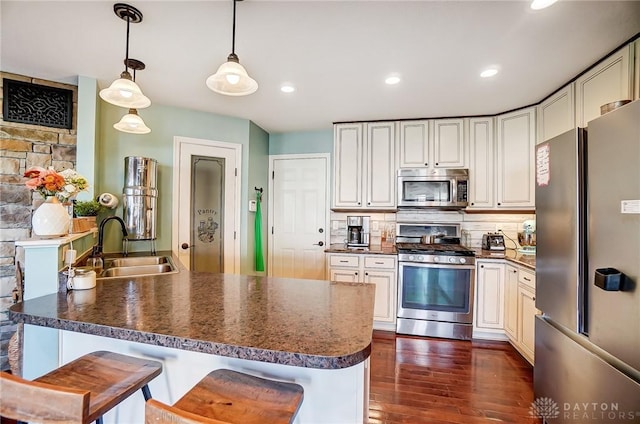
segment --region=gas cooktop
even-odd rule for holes
[[[475,252],[469,248],[456,244],[433,244],[411,243],[396,243],[396,248],[399,254],[413,254],[432,255],[455,256],[466,256],[471,257],[475,256]]]

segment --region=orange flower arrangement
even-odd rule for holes
[[[44,197],[55,196],[61,201],[67,201],[70,197],[87,188],[88,186],[86,179],[72,170],[66,170],[59,173],[52,168],[47,169],[40,167],[32,167],[25,172],[24,176],[31,179],[25,182],[25,186],[33,191],[37,191]]]

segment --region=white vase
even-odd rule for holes
[[[55,196],[50,196],[37,208],[32,217],[32,227],[33,231],[37,236],[44,237],[57,237],[67,235],[69,230],[70,218],[68,211],[58,200]]]

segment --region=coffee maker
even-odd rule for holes
[[[347,247],[369,247],[369,235],[370,216],[347,216]]]

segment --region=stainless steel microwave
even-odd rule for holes
[[[397,207],[402,208],[421,208],[430,207],[446,209],[456,209],[465,208],[468,204],[468,169],[442,169],[408,168],[410,169],[399,169],[397,179],[398,184],[397,189],[398,198]]]

